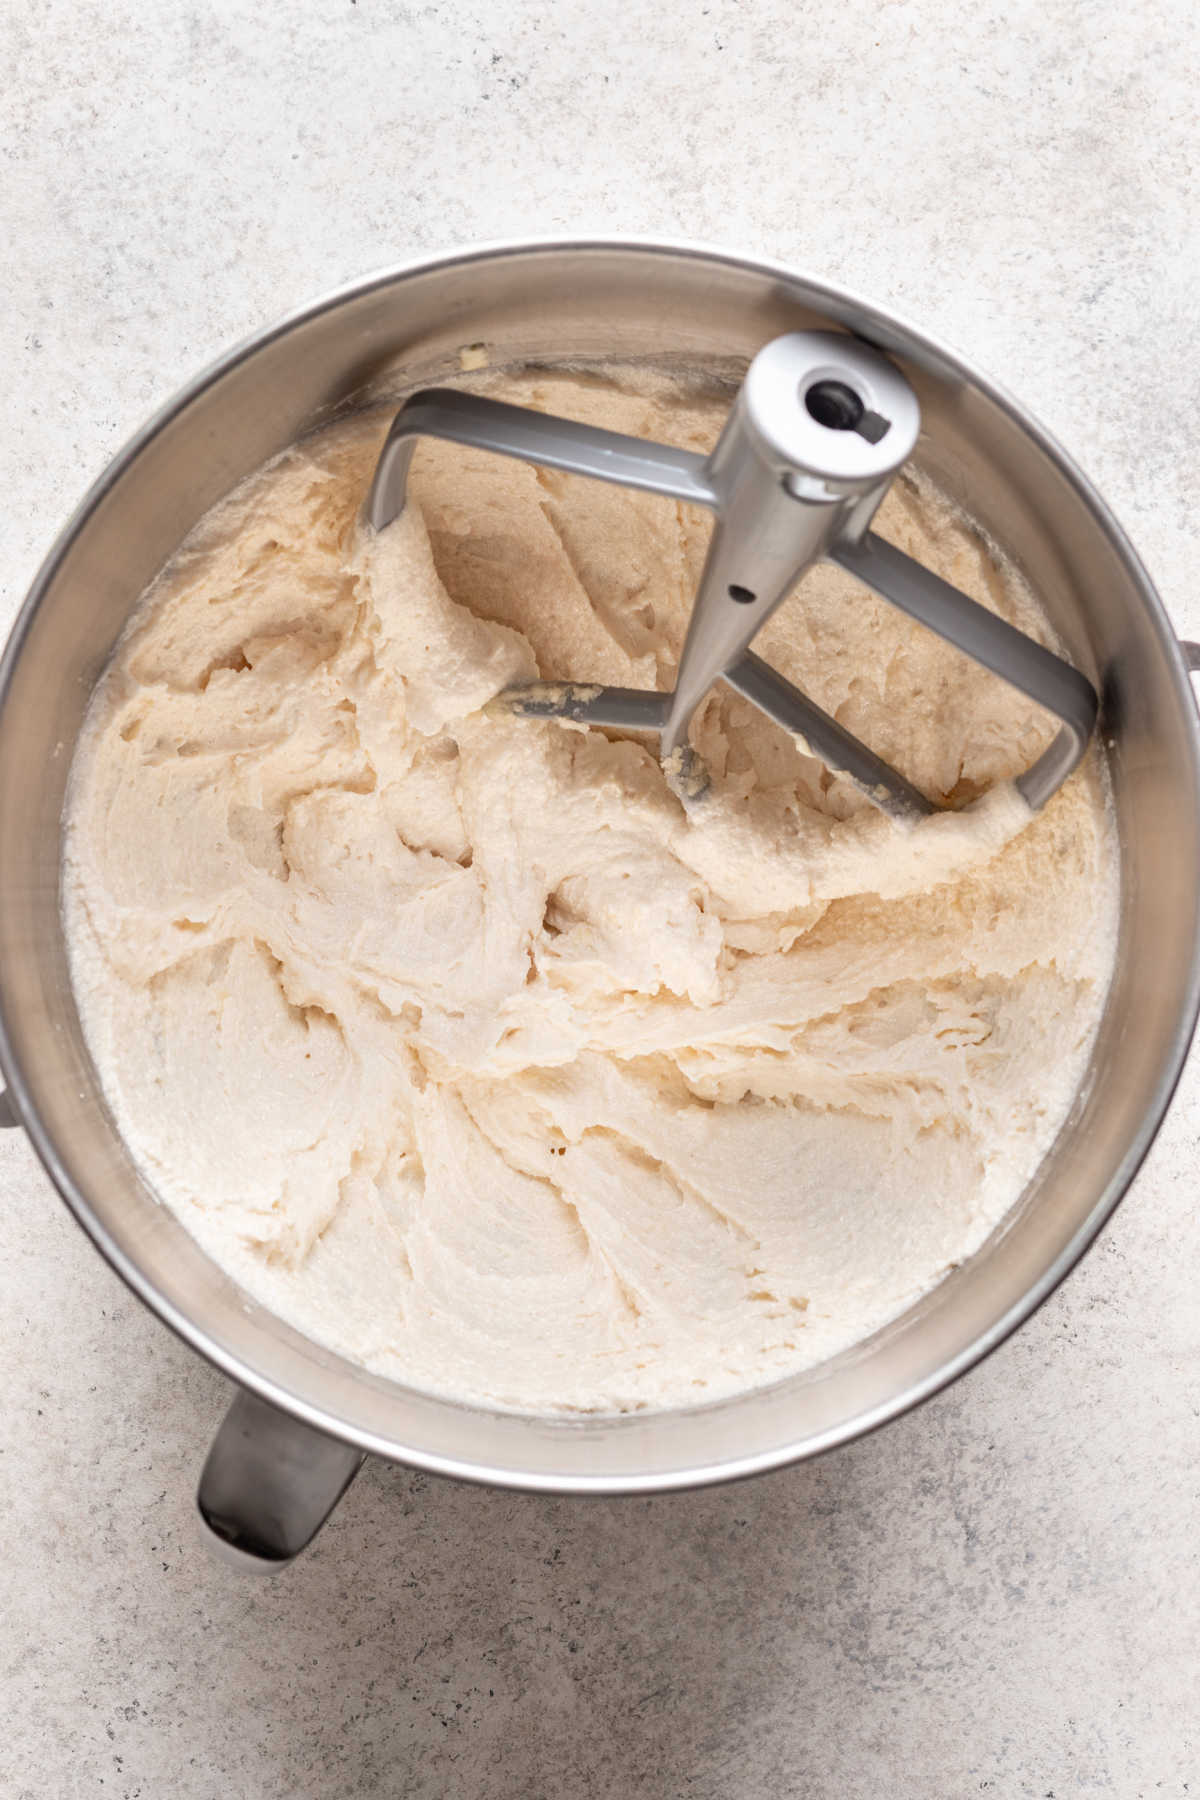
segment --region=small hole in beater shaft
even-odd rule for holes
[[[859,396],[847,383],[834,379],[823,379],[810,386],[804,396],[806,409],[812,418],[828,429],[842,431],[855,431],[861,422],[865,408]]]
[[[746,605],[754,603],[757,597],[754,592],[743,586],[731,583],[727,590],[729,598],[737,603]]]

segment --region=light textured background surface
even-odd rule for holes
[[[935,1800],[1199,1795],[1200,1313],[1196,1299],[1199,1079],[1191,1074],[1145,1171],[1097,1251],[1013,1343],[921,1413],[822,1463],[704,1496],[588,1503],[497,1496],[370,1466],[308,1558],[271,1585],[246,1585],[209,1562],[192,1534],[191,1493],[203,1445],[224,1404],[224,1387],[130,1300],[67,1218],[19,1133],[0,1136],[0,1499],[7,1537],[0,1622],[0,1794],[9,1797],[508,1795]],[[520,232],[632,230],[696,236],[792,260],[879,298],[958,345],[1032,404],[1097,479],[1144,555],[1181,630],[1200,637],[1196,505],[1200,485],[1197,177],[1200,28],[1191,0],[981,0],[633,4],[336,0],[50,3],[1,9],[0,626],[75,498],[147,412],[230,341],[325,287],[422,248]]]

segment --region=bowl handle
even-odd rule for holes
[[[1192,674],[1200,673],[1200,643],[1186,640],[1179,639],[1178,646],[1188,672]]]
[[[244,1390],[239,1390],[213,1440],[198,1486],[197,1505],[207,1544],[221,1559],[247,1572],[272,1573],[286,1566],[311,1542],[357,1473],[364,1459],[362,1452],[307,1425]]]
[[[0,1089],[0,1129],[17,1127],[20,1122],[12,1101],[7,1091]]]

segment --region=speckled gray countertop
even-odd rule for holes
[[[984,1367],[914,1415],[833,1458],[728,1490],[653,1500],[586,1502],[494,1495],[369,1465],[309,1557],[273,1583],[245,1583],[208,1560],[192,1530],[193,1481],[226,1388],[128,1297],[69,1220],[19,1132],[0,1134],[0,1496],[7,1542],[0,1620],[0,1792],[6,1800],[354,1796],[705,1796],[717,1800],[936,1800],[1200,1795],[1200,1307],[1197,1302],[1200,1083],[1194,1063],[1147,1167],[1098,1248],[1037,1317]],[[1140,548],[1180,629],[1200,637],[1196,505],[1200,485],[1198,16],[1187,0],[1053,0],[710,4],[198,0],[2,9],[0,627],[78,494],[148,411],[227,343],[323,288],[420,249],[529,231],[661,231],[775,255],[864,291],[956,344],[1027,400],[1097,480]]]

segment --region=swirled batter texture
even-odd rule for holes
[[[155,1190],[236,1280],[303,1331],[378,1371],[435,1391],[511,1407],[609,1409],[697,1402],[803,1369],[882,1326],[978,1246],[1015,1201],[1062,1123],[1085,1065],[1112,967],[1117,867],[1098,768],[1086,767],[1033,819],[1010,784],[1052,731],[1034,707],[830,567],[815,571],[769,625],[756,648],[928,792],[968,808],[903,830],[726,689],[709,695],[693,736],[714,777],[706,798],[684,809],[648,745],[488,708],[505,684],[536,676],[669,686],[710,528],[707,515],[674,503],[439,444],[421,445],[403,519],[373,539],[358,519],[386,419],[370,416],[297,445],[206,517],[145,598],[97,691],[72,775],[64,884],[75,981],[88,1039],[118,1123]],[[620,369],[601,376],[532,372],[484,379],[508,399],[704,450],[716,439],[729,397],[665,376]],[[1047,641],[1046,626],[1018,577],[937,494],[903,479],[885,503],[877,528],[969,593]]]

